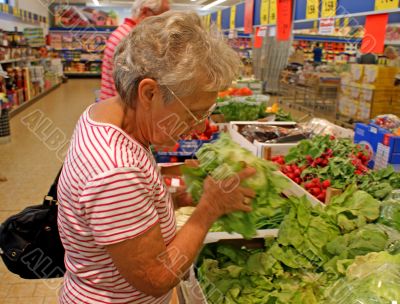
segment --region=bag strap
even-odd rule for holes
[[[57,191],[58,183],[62,170],[63,167],[61,167],[54,181],[49,190],[47,195],[44,198],[43,204],[46,205],[57,205],[58,200],[57,199]]]

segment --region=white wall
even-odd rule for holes
[[[45,16],[48,18],[49,15],[47,5],[49,1],[47,0],[15,0],[11,2],[11,6],[14,3],[21,9],[43,16]],[[40,25],[36,24],[32,24],[27,22],[25,23],[11,15],[0,14],[0,29],[10,31],[14,30],[14,27],[17,26],[19,31],[21,31],[25,28],[39,27]],[[45,33],[47,33],[47,26],[45,25],[40,26],[45,29]]]

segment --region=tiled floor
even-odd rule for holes
[[[7,178],[7,182],[0,182],[0,222],[29,205],[40,203],[61,166],[62,156],[77,120],[86,107],[94,101],[94,90],[100,86],[99,80],[87,79],[89,80],[70,80],[65,84],[16,116],[11,121],[12,142],[8,144],[0,145],[0,175]],[[0,304],[55,304],[58,289],[62,280],[23,280],[8,271],[0,260]]]

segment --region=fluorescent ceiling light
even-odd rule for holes
[[[201,10],[207,10],[226,1],[227,0],[217,0],[201,8]]]
[[[96,6],[100,6],[100,4],[98,0],[92,0],[94,5]]]

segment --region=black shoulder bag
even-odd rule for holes
[[[28,207],[19,213],[8,218],[4,223],[0,225],[0,254],[8,270],[16,274],[25,279],[41,279],[61,277],[65,274],[64,255],[65,252],[60,238],[57,223],[57,189],[58,181],[61,171],[61,169],[42,204]]]

